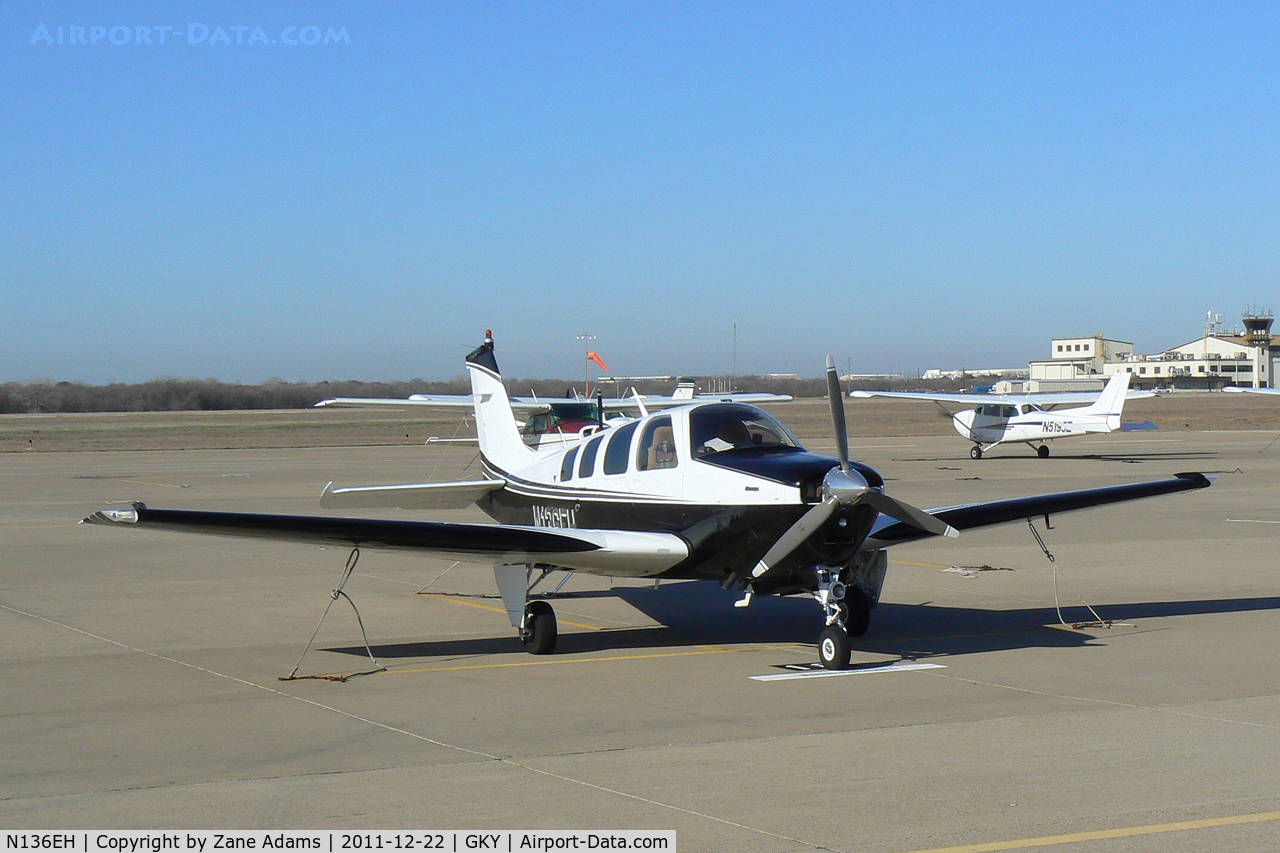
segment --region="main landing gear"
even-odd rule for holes
[[[528,652],[538,655],[551,654],[554,650],[558,634],[556,618],[552,606],[544,600],[528,601],[532,571],[529,566],[522,564],[498,565],[494,567],[495,578],[512,626],[517,628],[521,641]]]
[[[844,670],[849,666],[851,651],[850,636],[863,636],[869,626],[870,614],[870,600],[865,592],[857,586],[847,584],[839,580],[839,568],[819,567],[815,570],[817,577],[817,588],[813,595],[824,610],[827,624],[819,636],[818,647],[820,661],[825,669]]]
[[[528,604],[520,631],[522,643],[527,651],[536,655],[550,654],[554,649],[557,638],[557,624],[553,609],[546,601],[536,600]]]
[[[1046,458],[1050,455],[1050,451],[1048,445],[1040,445],[1037,449],[1037,454],[1039,458]]]
[[[970,451],[970,455],[971,459],[976,460],[981,460],[983,453],[981,446],[975,444]]]

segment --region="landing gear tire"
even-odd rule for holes
[[[970,455],[971,459],[977,460],[981,459],[983,454],[982,450],[980,446],[975,445],[970,451]]]
[[[557,624],[553,609],[547,602],[539,600],[530,603],[527,608],[524,627],[521,638],[526,650],[532,654],[539,655],[550,654],[554,649],[557,638]]]
[[[843,601],[846,608],[845,619],[845,631],[849,637],[862,637],[868,629],[870,618],[870,601],[865,592],[856,587],[850,587]]]
[[[841,670],[849,668],[851,649],[849,637],[845,630],[837,625],[829,625],[819,635],[818,647],[820,660],[824,668],[834,670]]]
[[[1045,458],[1049,457],[1050,453],[1049,447],[1046,445],[1042,445],[1037,448],[1037,453],[1039,458]]]

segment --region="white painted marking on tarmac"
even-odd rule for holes
[[[818,678],[876,673],[899,672],[946,668],[944,665],[929,663],[896,663],[888,665],[875,667],[854,668],[842,670],[816,669],[778,674],[749,676],[751,680],[764,681],[777,681],[810,678]]]
[[[1269,520],[1247,519],[1237,519],[1227,518],[1226,522],[1243,523],[1279,524],[1280,524],[1280,520]]]

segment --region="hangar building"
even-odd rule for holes
[[[1050,358],[1030,362],[1029,381],[1024,390],[1034,392],[1098,390],[1114,372],[1131,373],[1131,387],[1211,390],[1230,385],[1253,387],[1276,387],[1275,373],[1280,367],[1280,337],[1271,333],[1273,318],[1270,312],[1249,311],[1242,317],[1243,329],[1226,329],[1219,315],[1209,314],[1202,337],[1153,355],[1136,354],[1132,342],[1109,339],[1100,334],[1084,337],[1052,339]]]

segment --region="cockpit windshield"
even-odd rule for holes
[[[699,407],[690,413],[691,456],[701,458],[724,451],[746,448],[800,448],[799,442],[781,423],[760,409],[744,404],[723,403]]]

